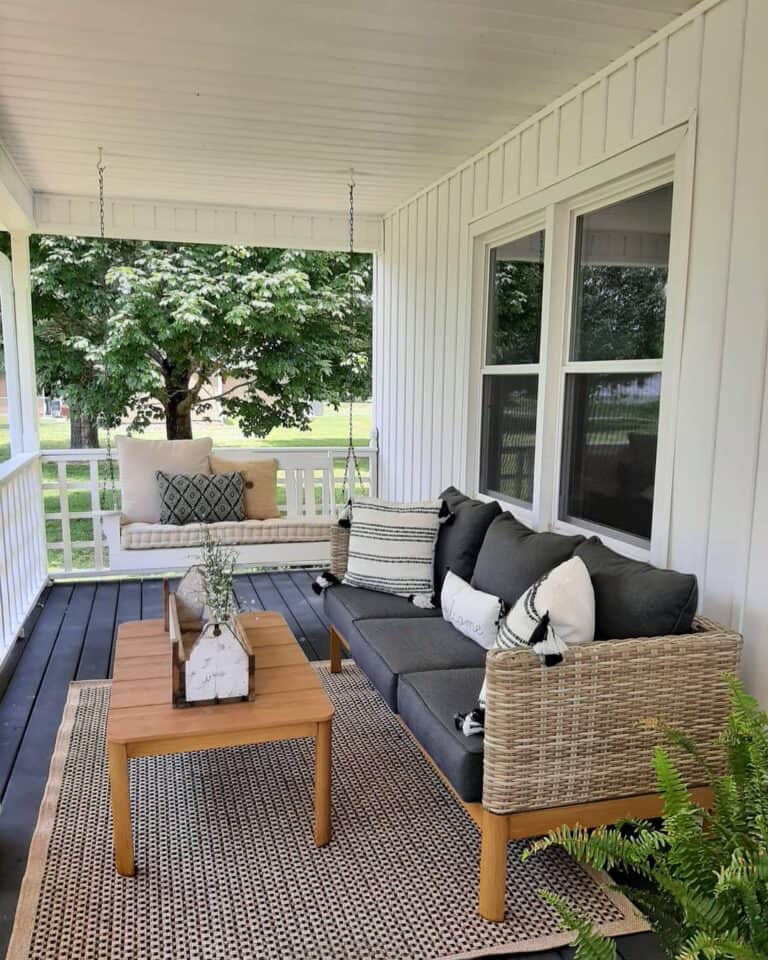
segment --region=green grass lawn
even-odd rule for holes
[[[261,439],[244,437],[237,427],[225,424],[197,422],[193,423],[193,434],[197,437],[212,436],[215,447],[254,447],[263,448],[327,446],[347,447],[348,412],[332,410],[314,419],[307,431],[280,428]],[[42,450],[65,449],[69,448],[69,425],[67,421],[44,417],[40,423],[40,441]],[[353,415],[354,442],[356,446],[368,446],[371,428],[371,403],[354,404]],[[69,490],[66,495],[70,513],[89,512],[91,508],[91,496],[89,490]],[[71,541],[93,541],[93,521],[82,518],[69,520]],[[76,548],[72,550],[74,568],[85,570],[94,566],[93,548]],[[44,496],[45,514],[59,514],[62,506],[58,490],[46,490]],[[7,417],[0,417],[0,462],[9,458],[10,452]],[[67,467],[67,479],[74,483],[88,480],[88,464],[70,463]],[[46,522],[46,538],[49,543],[61,542],[62,538],[62,520],[49,518]],[[64,570],[64,557],[62,549],[48,548],[49,570],[54,572]],[[162,440],[165,436],[164,426],[157,424],[140,436]],[[43,478],[45,482],[56,481],[57,470],[54,463],[43,466]],[[109,509],[111,505],[109,491],[102,492],[102,508]],[[101,463],[99,473],[102,478],[108,477],[107,464]],[[343,465],[337,461],[335,472],[338,478],[343,475]],[[284,490],[278,489],[278,500],[284,499]],[[364,472],[367,468],[367,459],[360,463]],[[127,433],[122,427],[117,433]]]
[[[258,447],[346,446],[348,431],[348,412],[342,409],[337,412],[331,410],[312,420],[307,432],[296,429],[278,428],[263,438],[244,437],[237,426],[199,421],[193,422],[193,436],[198,437],[212,436],[215,446]],[[42,449],[64,449],[69,447],[69,422],[62,419],[42,418],[40,422],[40,444]],[[356,445],[368,445],[371,429],[371,403],[357,403],[353,409],[353,432]],[[10,449],[8,421],[6,416],[0,416],[0,463],[10,457]],[[142,436],[152,439],[161,439],[165,437],[165,427],[161,423],[150,427]],[[121,427],[116,433],[127,433],[127,428]]]

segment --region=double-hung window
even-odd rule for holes
[[[622,189],[621,181],[568,195],[563,187],[554,203],[523,213],[517,234],[503,234],[503,222],[477,234],[478,313],[480,264],[485,263],[482,338],[475,341],[480,358],[478,484],[480,493],[520,510],[524,519],[540,528],[592,532],[641,556],[663,550],[665,531],[653,528],[668,508],[668,487],[657,495],[657,466],[668,485],[669,457],[659,445],[663,396],[666,411],[674,381],[663,394],[663,379],[673,377],[674,361],[664,357],[665,342],[677,350],[679,338],[666,332],[673,191],[670,165],[666,161]]]
[[[576,217],[572,299],[564,371],[558,519],[609,534],[639,546],[649,546],[651,538],[658,439],[673,187],[668,184]]]
[[[484,364],[482,368],[482,414],[480,464],[480,492],[528,507],[533,504],[540,366],[545,233],[542,229],[490,249]]]

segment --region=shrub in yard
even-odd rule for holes
[[[768,957],[768,717],[736,679],[730,677],[731,713],[722,737],[727,753],[727,772],[723,775],[706,770],[715,797],[711,811],[702,811],[691,799],[666,750],[657,747],[653,760],[664,805],[661,825],[636,820],[591,831],[562,827],[537,842],[524,854],[526,858],[555,845],[598,870],[619,868],[639,880],[639,885],[625,891],[647,915],[668,956],[679,960],[764,960]],[[588,922],[576,914],[567,902],[549,893],[542,894],[575,934],[577,960],[612,960],[616,955],[614,944],[599,937]],[[680,732],[664,729],[667,742],[697,756],[696,747]]]

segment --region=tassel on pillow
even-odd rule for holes
[[[340,580],[333,574],[329,571],[324,571],[318,575],[312,584],[312,589],[317,595],[321,595],[324,591],[335,584],[340,583]]]
[[[460,713],[454,714],[454,722],[456,729],[466,736],[472,736],[484,733],[485,710],[479,706],[470,712],[464,714]]]
[[[414,594],[409,596],[409,601],[416,607],[424,609],[434,609],[435,607],[434,597],[426,594]]]
[[[347,529],[351,527],[352,511],[352,502],[351,497],[342,511],[340,512],[338,520],[338,525],[343,528]]]

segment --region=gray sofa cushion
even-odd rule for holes
[[[452,521],[441,526],[437,540],[435,556],[435,591],[439,595],[447,569],[451,570],[468,583],[472,575],[479,552],[489,525],[502,511],[497,501],[487,502],[471,499],[452,486],[445,489],[440,496],[446,503],[453,514]]]
[[[666,636],[664,635],[690,633],[698,602],[697,578],[693,575],[657,568],[649,564],[622,556],[601,543],[598,538],[591,538],[574,551],[584,562],[590,574],[595,592],[596,610],[596,637],[601,639]]]
[[[324,591],[323,598],[326,615],[329,621],[349,643],[356,630],[354,626],[355,621],[363,619],[378,619],[391,617],[420,619],[425,618],[437,618],[441,616],[440,609],[425,609],[416,606],[407,599],[375,591],[338,584]]]
[[[415,673],[401,676],[398,686],[398,712],[410,730],[465,802],[480,802],[482,797],[484,739],[482,735],[467,737],[455,729],[453,717],[456,712],[469,712],[475,707],[485,672],[483,668],[469,668]]]
[[[365,673],[392,709],[396,711],[398,677],[406,673],[467,667],[484,667],[486,651],[440,618],[418,620],[410,619],[359,620],[355,624],[356,630],[349,639],[350,651],[357,664]]]
[[[511,606],[535,581],[572,556],[575,550],[585,539],[581,536],[566,536],[547,532],[537,533],[518,521],[511,513],[506,512],[495,518],[489,527],[478,556],[471,582],[473,587],[499,597]]]

